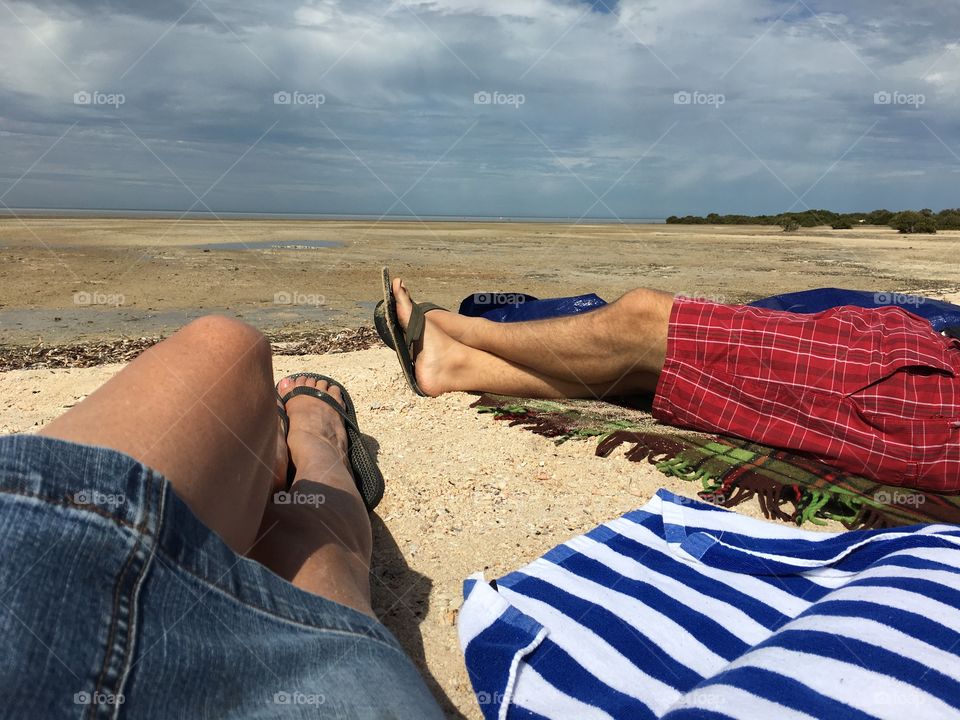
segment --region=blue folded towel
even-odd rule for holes
[[[960,528],[938,525],[839,533],[810,532],[753,519],[661,490],[646,506],[573,539],[492,585],[479,573],[466,580],[458,627],[467,669],[484,718],[698,720],[728,718],[909,718],[919,720],[960,716]]]

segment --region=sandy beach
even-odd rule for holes
[[[636,284],[735,302],[780,292],[827,286],[919,293],[960,299],[955,260],[960,232],[913,239],[879,227],[847,231],[807,230],[787,235],[776,228],[501,224],[217,221],[5,219],[0,220],[0,347],[168,333],[191,317],[217,310],[245,318],[264,330],[357,327],[369,324],[381,265],[389,265],[425,298],[450,306],[473,291],[525,291],[542,297],[595,292],[610,300]],[[496,421],[469,408],[475,397],[458,393],[435,400],[416,398],[405,387],[392,351],[373,349],[350,353],[277,357],[276,377],[300,370],[322,371],[340,379],[354,395],[364,431],[376,441],[388,494],[375,515],[374,608],[415,659],[449,717],[480,718],[458,647],[455,625],[463,578],[480,569],[492,579],[528,562],[560,542],[645,503],[660,486],[693,498],[698,487],[663,475],[650,465],[594,456],[595,441],[572,441],[561,445]],[[114,364],[88,368],[26,369],[0,373],[0,433],[33,432],[89,394],[122,367]],[[243,243],[337,243],[330,247],[238,249]],[[759,517],[759,507],[749,502],[736,510]],[[77,293],[82,298],[115,300],[76,305]],[[313,302],[283,303],[283,293]]]
[[[940,294],[960,290],[953,259],[960,242],[960,231],[942,232],[936,236],[908,237],[878,226],[841,232],[819,227],[785,235],[777,227],[719,226],[378,222],[131,219],[0,219],[0,344],[68,341],[77,338],[168,333],[194,317],[214,311],[241,317],[263,329],[370,325],[380,266],[388,265],[429,299],[452,308],[469,292],[523,291],[543,298],[594,292],[609,300],[638,285],[737,303],[771,294],[827,286]],[[262,244],[287,244],[280,249]]]

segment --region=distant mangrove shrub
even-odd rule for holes
[[[936,234],[938,229],[936,217],[932,213],[928,214],[923,212],[906,211],[897,214],[890,220],[890,226],[897,230],[903,234]]]
[[[671,216],[665,221],[669,224],[726,225],[767,225],[783,227],[785,231],[792,232],[801,227],[809,228],[823,226],[841,230],[863,225],[890,226],[903,233],[935,233],[939,230],[960,230],[960,208],[948,208],[936,213],[932,210],[893,212],[886,209],[880,209],[869,212],[837,213],[828,210],[816,209],[772,215],[741,215],[737,214],[723,215],[712,213],[706,216]]]
[[[798,231],[802,224],[794,217],[790,215],[784,215],[779,218],[777,224],[786,232],[794,232]]]

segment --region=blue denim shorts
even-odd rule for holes
[[[120,452],[33,436],[0,436],[0,669],[0,717],[33,718],[378,718],[442,718],[442,713],[415,668],[391,633],[375,620],[341,605],[300,590],[255,562],[236,554],[194,516],[161,475]]]

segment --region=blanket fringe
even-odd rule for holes
[[[641,462],[645,460],[651,464],[656,465],[676,456],[686,448],[684,444],[669,436],[652,433],[645,433],[630,431],[617,431],[612,433],[599,443],[595,452],[596,456],[605,458],[609,456],[616,450],[626,443],[632,446],[625,451],[626,458],[634,462]]]
[[[497,396],[482,395],[471,407],[494,415],[496,419],[561,443],[575,437],[601,437],[594,454],[606,458],[621,448],[626,459],[633,462],[648,462],[665,475],[700,483],[703,489],[697,495],[704,501],[730,509],[755,498],[765,518],[801,524],[808,523],[824,525],[826,520],[838,521],[849,529],[876,529],[894,527],[899,523],[896,517],[853,493],[804,486],[790,481],[788,476],[774,477],[752,458],[764,456],[768,449],[753,446],[727,448],[722,439],[707,442],[702,448],[703,458],[688,451],[704,442],[698,439],[629,429],[589,428],[569,413],[540,411],[518,403],[509,404]],[[706,466],[709,454],[725,456],[731,464],[730,470]],[[800,458],[789,458],[798,469],[816,473],[816,468],[807,469]]]
[[[755,498],[765,518],[791,522],[796,520],[796,512],[786,512],[782,507],[788,503],[797,504],[798,495],[796,486],[786,486],[752,472],[738,476],[736,485],[729,482],[718,484],[700,493],[701,498],[727,508],[734,507]],[[790,493],[795,494],[793,498],[789,497]]]

